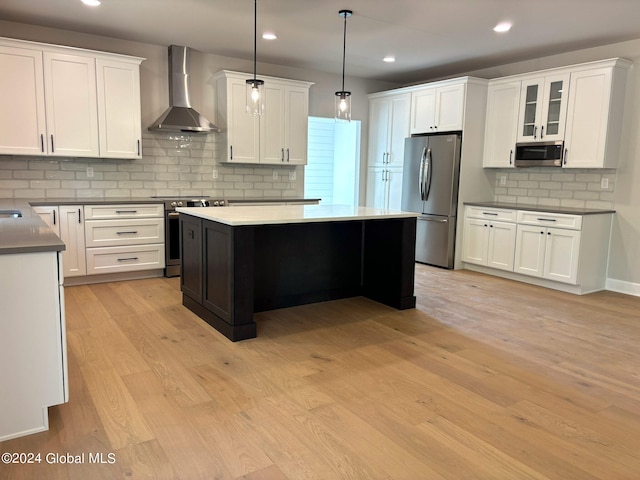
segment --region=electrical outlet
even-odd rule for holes
[[[86,170],[86,174],[88,178],[93,178],[94,176],[94,168],[92,167],[87,167]]]
[[[212,178],[214,179],[218,179],[218,173],[217,169],[213,169],[212,174]]]
[[[273,180],[277,180],[278,178],[278,174],[277,170],[273,170],[273,172],[272,176]]]
[[[501,175],[499,178],[499,183],[501,186],[505,186],[507,182],[507,176],[505,175]]]
[[[294,170],[289,172],[289,180],[291,181],[295,181],[296,179],[296,171]]]
[[[609,179],[607,178],[602,178],[601,181],[601,189],[608,189],[609,183]]]

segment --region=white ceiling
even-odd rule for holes
[[[337,13],[343,8],[355,12],[347,21],[347,43],[346,70],[347,75],[404,83],[439,77],[511,62],[631,39],[640,38],[640,0],[258,0],[258,32],[269,30],[278,34],[278,39],[270,42],[258,38],[258,61],[338,73],[342,67],[342,40],[343,18]],[[85,7],[79,0],[0,0],[0,20],[33,24],[166,46],[173,44],[188,46],[203,52],[245,59],[253,59],[253,0],[102,0],[102,5],[96,8]],[[498,21],[509,20],[515,25],[509,34],[496,34],[492,29]],[[398,59],[393,65],[382,62],[382,57],[391,54]]]

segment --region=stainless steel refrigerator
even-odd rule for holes
[[[402,210],[421,213],[417,223],[416,242],[416,261],[445,268],[454,268],[454,257],[461,145],[461,134],[440,134],[409,137],[405,139],[405,145],[402,198]]]

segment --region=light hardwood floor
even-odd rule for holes
[[[50,431],[1,443],[0,452],[31,452],[43,454],[42,464],[0,467],[1,479],[246,479],[255,480],[342,479],[637,480],[640,476],[640,299],[608,292],[576,296],[465,271],[448,271],[417,265],[416,281],[417,309],[399,312],[361,297],[258,314],[258,339],[232,343],[182,307],[178,279],[156,279],[66,288],[70,394],[70,403],[50,409]],[[81,464],[46,464],[45,454],[86,455]],[[89,454],[102,454],[104,463],[89,463]]]

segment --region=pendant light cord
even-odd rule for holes
[[[257,56],[257,0],[254,0],[254,81],[256,80],[257,62],[256,60]]]
[[[345,71],[345,67],[346,45],[346,29],[347,17],[348,15],[346,11],[343,12],[344,19],[344,23],[343,44],[343,49],[342,82],[342,91],[344,92]]]

